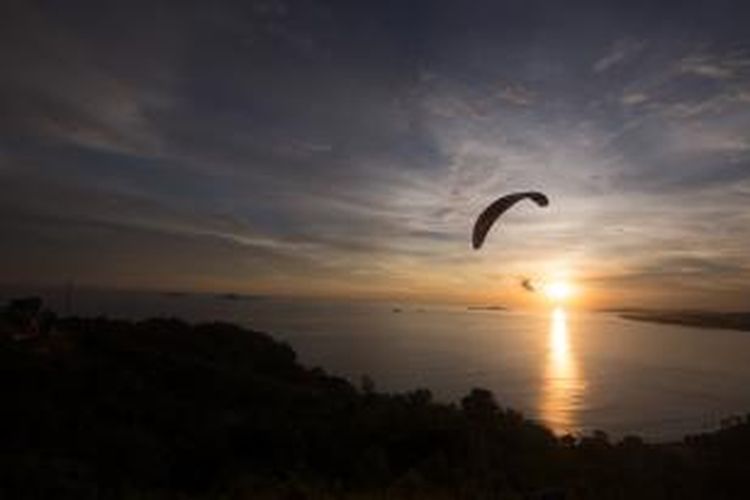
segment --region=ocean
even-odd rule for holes
[[[365,375],[374,380],[377,390],[390,392],[429,388],[437,400],[456,403],[475,386],[492,390],[501,406],[514,408],[552,428],[557,433],[586,433],[602,429],[616,439],[630,433],[658,441],[677,439],[686,434],[716,429],[724,418],[750,411],[750,332],[704,329],[630,321],[611,314],[560,308],[531,312],[470,309],[466,307],[274,299],[257,297],[78,291],[68,296],[62,291],[43,294],[54,310],[83,315],[101,315],[137,319],[153,316],[176,316],[192,321],[225,320],[268,333],[294,347],[303,365],[319,367],[359,384]]]

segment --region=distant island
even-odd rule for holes
[[[222,293],[214,295],[216,299],[231,301],[241,301],[258,300],[262,297],[254,295],[249,295],[234,293]]]
[[[612,310],[608,312],[615,312],[621,317],[629,320],[686,326],[691,327],[750,331],[750,312],[729,312],[695,311],[688,310],[682,311],[667,311],[640,309],[630,309],[626,310]]]
[[[507,307],[498,305],[481,305],[477,306],[468,306],[466,310],[475,311],[507,311],[508,309]]]

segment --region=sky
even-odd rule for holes
[[[593,307],[633,306],[739,308],[750,306],[750,8],[742,1],[397,1],[274,0],[198,2],[50,2],[10,0],[0,8],[0,283],[56,286],[64,283],[107,288],[230,292],[269,295],[523,304],[537,300],[519,282],[565,279],[575,284],[581,302]],[[540,189],[551,198],[547,209],[521,203],[491,232],[481,251],[472,250],[469,236],[475,216],[498,195],[528,189]]]

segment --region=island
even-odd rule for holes
[[[684,310],[663,310],[632,309],[615,311],[620,317],[630,320],[666,324],[670,324],[700,328],[723,329],[750,331],[750,312],[727,312]]]
[[[468,306],[466,310],[473,311],[507,311],[508,309],[507,307],[498,305],[482,305],[478,306]]]

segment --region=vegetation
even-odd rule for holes
[[[191,325],[173,318],[132,322],[99,318],[61,318],[35,335],[22,334],[38,314],[49,318],[40,305],[22,301],[8,305],[0,325],[0,381],[3,397],[0,426],[0,498],[119,498],[450,499],[747,498],[746,479],[750,470],[750,420],[730,420],[722,431],[688,438],[681,444],[652,445],[632,436],[613,444],[603,432],[584,437],[556,437],[549,431],[512,410],[500,407],[490,392],[476,388],[456,405],[434,402],[428,389],[401,394],[381,394],[367,377],[359,388],[344,380],[297,364],[292,348],[265,335],[225,323]]]

